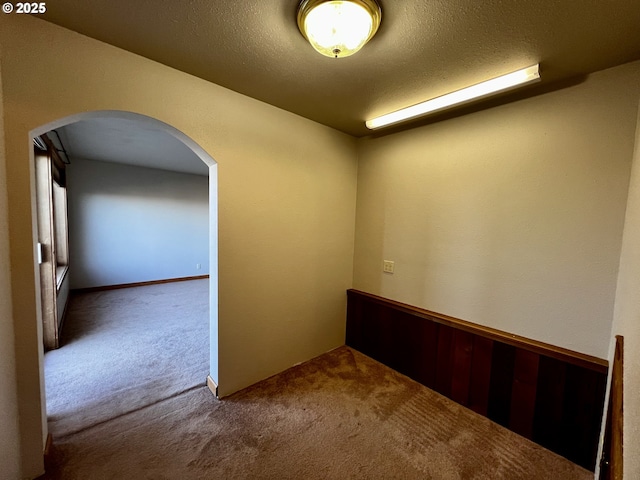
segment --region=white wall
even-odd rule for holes
[[[614,325],[612,331],[612,346],[609,361],[613,360],[615,341],[615,335],[624,335],[624,423],[623,427],[624,463],[623,467],[625,478],[640,478],[640,457],[637,447],[640,443],[640,377],[640,210],[640,109],[639,111],[635,141],[635,148],[626,215],[615,306]],[[639,89],[635,89],[636,97]]]
[[[2,473],[8,479],[14,479],[19,477],[19,446],[17,390],[14,351],[14,337],[10,275],[9,269],[5,267],[9,264],[9,243],[7,213],[7,202],[5,169],[4,126],[3,99],[0,93],[0,266],[0,325],[0,426],[0,462]],[[0,69],[0,92],[2,91],[1,68]]]
[[[584,82],[560,90],[399,133],[360,141],[359,159],[354,288],[602,358],[607,358],[636,118],[640,61],[590,75]],[[394,275],[382,274],[382,260],[396,261]]]
[[[84,288],[178,278],[209,274],[209,206],[208,177],[106,162],[74,159],[68,169],[69,228],[71,288]]]
[[[98,110],[116,110],[133,112],[160,120],[182,131],[217,161],[219,252],[219,324],[213,334],[219,337],[218,363],[220,392],[223,396],[344,343],[345,290],[351,286],[353,270],[353,248],[357,167],[355,139],[337,131],[138,56],[28,16],[1,15],[0,35],[7,163],[8,215],[10,234],[11,280],[18,377],[25,380],[19,384],[20,423],[23,476],[36,475],[42,468],[41,388],[33,379],[39,370],[36,294],[33,269],[30,150],[29,133],[43,126],[55,129],[60,118]]]

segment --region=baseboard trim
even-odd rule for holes
[[[44,450],[44,454],[45,458],[50,456],[53,442],[52,434],[48,433],[45,444]]]
[[[210,375],[208,375],[207,378],[207,386],[212,393],[216,398],[219,398],[218,391],[218,387],[217,385]]]
[[[138,282],[122,284],[74,289],[70,290],[74,293],[88,293],[93,292],[119,289],[153,285],[187,281],[205,279],[211,278],[209,275],[202,275],[200,276],[195,276],[166,279],[142,282]]]

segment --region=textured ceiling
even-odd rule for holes
[[[376,36],[355,56],[339,59],[326,58],[316,53],[298,31],[296,21],[297,0],[56,0],[48,3],[44,19],[186,72],[356,136],[367,135],[364,120],[536,63],[541,63],[542,85],[528,89],[548,88],[557,82],[640,58],[640,0],[424,0],[380,1],[383,11],[382,24]]]

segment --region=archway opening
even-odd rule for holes
[[[158,120],[146,116],[128,112],[114,111],[95,111],[64,118],[40,127],[30,132],[33,138],[41,137],[50,132],[57,132],[80,125],[114,129],[110,135],[119,134],[121,138],[112,138],[115,150],[133,146],[135,148],[136,138],[144,137],[147,145],[154,144],[153,139],[167,141],[164,145],[178,144],[204,166],[208,177],[208,208],[205,220],[207,224],[204,228],[208,231],[206,248],[208,255],[208,295],[208,363],[207,384],[215,394],[218,375],[218,337],[217,300],[218,294],[217,257],[217,164],[213,158],[191,139],[177,129]],[[121,183],[122,190],[127,191],[122,184],[129,183],[130,177],[138,175],[146,176],[142,169],[154,172],[154,178],[146,181],[146,186],[158,192],[172,182],[168,178],[188,177],[191,173],[178,171],[185,165],[171,166],[166,155],[160,159],[163,153],[158,153],[157,148],[162,150],[166,147],[156,145],[155,158],[159,163],[132,163],[114,161],[108,164],[109,158],[101,158],[110,153],[99,147],[102,157],[97,159],[91,159],[83,158],[77,162],[76,167],[80,170],[82,164],[84,172],[93,171],[93,175],[101,175],[96,171],[110,172],[120,176],[120,180],[112,181],[111,186]],[[36,252],[34,258],[43,260],[43,252],[46,261],[46,249],[42,250],[42,241],[40,228],[34,230],[34,248]],[[141,218],[150,216],[151,209],[168,211],[174,209],[175,205],[166,204],[151,206],[147,205],[140,211],[136,212]],[[86,258],[104,256],[104,245],[99,245],[91,252],[84,252],[83,267],[86,271]],[[44,354],[40,359],[40,369],[42,400],[42,405],[46,405],[44,378],[45,361]],[[74,242],[69,245],[69,273],[73,276]],[[196,182],[192,179],[180,188],[193,191],[201,181]],[[32,159],[32,172],[37,173],[38,153],[35,149]],[[38,192],[32,191],[33,211],[35,216],[37,210]],[[36,281],[36,288],[39,304],[43,299],[43,292],[40,286],[40,282]],[[110,212],[112,203],[103,203],[100,209],[91,211]],[[185,217],[184,212],[177,209],[172,216],[174,220]],[[114,282],[121,284],[134,283],[145,283],[145,278],[140,282],[128,282],[125,275],[122,280]],[[47,415],[43,407],[43,427],[47,432]],[[157,382],[163,382],[163,371],[157,371]],[[159,266],[166,267],[167,255],[163,258],[158,257],[157,262],[166,264]],[[38,321],[42,323],[43,309],[39,307],[38,316]],[[75,198],[76,205],[84,204],[86,199]],[[201,261],[191,266],[200,270],[203,266]],[[35,265],[36,280],[42,265]],[[153,231],[150,237],[141,239],[142,247],[153,235]],[[36,177],[32,183],[32,190],[39,185]],[[142,202],[147,203],[154,200],[147,195]],[[135,217],[130,225],[132,229],[136,226]],[[101,177],[97,183],[104,183],[106,177]],[[138,162],[143,155],[133,155]],[[53,148],[57,150],[61,147],[53,142]],[[184,193],[179,201],[187,201]],[[80,283],[84,282],[90,287],[85,276]],[[41,329],[40,336],[41,344],[44,339]],[[99,261],[95,270],[100,273]],[[185,230],[178,225],[175,230]],[[150,276],[159,276],[158,271]],[[177,276],[183,277],[186,275],[178,273]],[[157,277],[150,280],[162,280]],[[169,273],[169,277],[177,275]],[[82,131],[76,128],[74,132]],[[176,188],[174,183],[170,188]],[[188,245],[184,250],[190,250]],[[203,384],[206,378],[201,378]],[[90,130],[83,133],[90,134]],[[86,203],[93,203],[92,199]],[[70,228],[75,228],[71,223]],[[79,246],[77,241],[74,246]],[[72,164],[70,171],[74,168]]]

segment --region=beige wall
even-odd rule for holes
[[[613,359],[615,334],[624,336],[624,469],[625,478],[640,478],[640,458],[637,447],[640,443],[640,377],[640,211],[640,111],[639,113],[635,141],[635,148],[626,215],[617,290],[611,352],[610,359]],[[636,97],[640,91],[635,89]]]
[[[33,263],[29,154],[29,131],[63,117],[87,111],[120,110],[140,113],[166,122],[189,136],[218,162],[219,240],[219,385],[224,395],[344,343],[345,288],[351,287],[357,169],[354,139],[339,132],[172,69],[36,19],[15,15],[0,17],[0,38],[4,94],[11,266],[16,341],[24,476],[33,475],[41,468],[40,388],[37,379],[39,363]]]
[[[219,217],[219,382],[224,395],[343,343],[345,288],[353,287],[601,357],[607,356],[636,120],[640,63],[630,64],[592,75],[580,85],[401,133],[356,141],[346,135],[148,60],[27,16],[0,16],[1,68],[5,124],[8,219],[11,247],[7,253],[5,187],[0,179],[0,355],[1,407],[15,408],[10,347],[4,334],[15,328],[24,477],[36,475],[42,468],[40,361],[33,265],[29,131],[69,115],[96,110],[131,111],[159,119],[187,134],[218,161]],[[0,431],[0,459],[15,459],[15,430]],[[396,261],[395,275],[381,274],[383,258]],[[355,253],[353,244],[357,176],[358,185]],[[11,261],[10,285],[5,259],[9,252]],[[640,231],[627,221],[627,236]],[[6,168],[0,148],[0,172]],[[7,321],[13,301],[13,324]]]
[[[0,269],[0,426],[0,465],[2,465],[2,475],[6,475],[10,479],[19,477],[19,446],[17,389],[15,371],[14,333],[13,328],[10,276],[9,269],[3,267],[9,264],[9,241],[7,219],[7,204],[5,166],[5,153],[4,142],[2,86],[0,64],[0,265],[4,266]]]
[[[399,133],[360,140],[354,281],[354,288],[599,357],[607,358],[637,110],[640,61],[593,74],[579,85]],[[382,274],[382,260],[395,260],[395,274]]]

